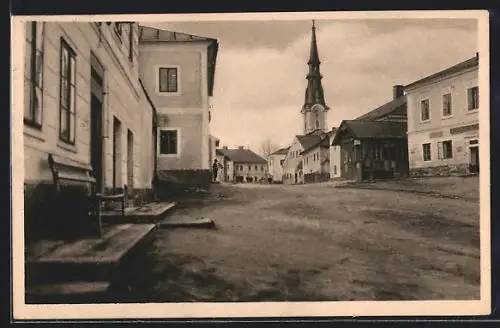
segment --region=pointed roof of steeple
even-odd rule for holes
[[[305,100],[303,110],[315,104],[320,104],[325,107],[326,111],[328,108],[325,102],[323,88],[321,82],[322,76],[320,72],[320,63],[319,57],[316,36],[316,29],[315,22],[313,19],[312,30],[312,34],[310,52],[310,57],[308,62],[309,70],[307,76],[308,84],[305,93]]]
[[[313,19],[312,24],[312,34],[310,50],[310,57],[308,63],[308,64],[319,65],[320,63],[318,50],[316,36],[316,31],[315,22]]]

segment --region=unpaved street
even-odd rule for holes
[[[172,219],[207,217],[216,221],[217,229],[159,229],[140,267],[135,268],[142,274],[134,281],[128,301],[169,302],[204,301],[287,301],[478,299],[479,293],[479,201],[445,198],[401,192],[333,188],[330,184],[293,186],[273,185],[215,185],[209,194],[182,202],[179,208],[169,214]]]

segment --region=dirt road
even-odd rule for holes
[[[216,185],[206,197],[187,201],[169,215],[174,219],[208,217],[216,222],[217,229],[185,229],[159,230],[142,263],[137,269],[141,273],[132,286],[129,301],[137,302],[242,301],[384,300],[479,299],[479,202],[470,200],[438,198],[415,194],[386,191],[339,189],[327,184],[298,186],[268,185]]]

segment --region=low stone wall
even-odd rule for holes
[[[310,174],[305,174],[304,177],[304,183],[312,183],[325,182],[330,180],[330,176],[329,173],[312,173]]]
[[[468,164],[460,164],[456,165],[444,165],[431,167],[421,168],[410,168],[410,177],[422,177],[443,176],[447,176],[462,175],[470,173]]]
[[[154,185],[154,191],[156,196],[160,199],[166,199],[181,194],[187,190],[185,189],[195,188],[208,189],[212,181],[212,172],[209,170],[163,170],[158,172],[158,178]]]

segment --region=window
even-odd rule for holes
[[[251,165],[248,165],[248,171],[251,171]]]
[[[42,126],[42,106],[43,74],[43,24],[31,21],[28,25],[29,46],[27,50],[28,54],[27,58],[28,70],[24,73],[29,75],[29,83],[27,91],[29,96],[27,103],[25,104],[24,123],[39,128]]]
[[[167,67],[163,67],[159,69],[159,92],[164,93],[174,93],[178,92],[178,69],[176,68],[171,67],[165,68]]]
[[[135,25],[131,24],[129,26],[129,59],[132,63],[134,59],[134,26]]]
[[[430,112],[429,99],[426,99],[421,101],[421,121],[428,121],[430,118]]]
[[[116,34],[119,38],[120,42],[121,40],[121,39],[123,31],[122,27],[122,23],[118,22],[115,22],[114,25],[114,30]]]
[[[60,87],[60,110],[59,133],[60,139],[73,145],[75,141],[75,130],[76,126],[75,122],[76,94],[76,54],[72,48],[61,38]]]
[[[320,121],[316,120],[316,129],[320,128],[319,127],[319,122]]]
[[[284,160],[280,160],[280,165],[283,166]]]
[[[449,159],[453,157],[452,145],[452,141],[451,140],[447,140],[449,141],[438,142],[438,158],[441,159]]]
[[[333,172],[334,170],[334,175],[337,175],[337,167],[338,166],[334,165],[334,169]]]
[[[468,98],[468,110],[471,111],[479,108],[479,90],[477,86],[475,87],[470,88],[467,90]]]
[[[258,172],[258,166],[256,165],[254,167],[256,172],[257,170]]]
[[[161,155],[169,155],[178,154],[179,149],[178,148],[178,131],[176,130],[161,130],[159,135],[160,139],[160,145],[159,149]]]
[[[442,113],[443,117],[447,117],[452,115],[452,102],[451,93],[447,93],[442,96],[443,106],[443,111]]]
[[[261,171],[264,171],[264,166],[261,166]]]
[[[430,161],[431,159],[431,144],[429,143],[427,143],[422,145],[423,155],[423,160],[426,161]]]

